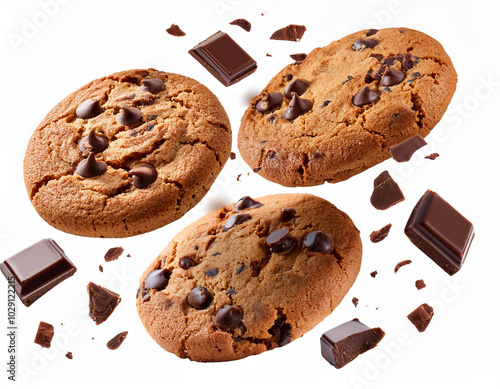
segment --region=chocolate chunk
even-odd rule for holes
[[[375,208],[379,210],[383,210],[387,209],[396,204],[404,200],[405,198],[398,185],[392,178],[388,172],[389,171],[383,171],[374,181],[374,189],[370,199],[371,203]]]
[[[296,41],[296,42],[300,41],[302,37],[306,30],[306,27],[302,25],[294,25],[292,24],[278,30],[273,33],[270,38],[272,40],[279,40]]]
[[[99,104],[99,100],[87,100],[83,102],[77,107],[75,112],[77,117],[84,119],[89,119],[97,116],[103,112],[103,110],[100,106]]]
[[[327,253],[331,251],[333,247],[333,239],[331,235],[327,234],[322,231],[315,231],[310,233],[305,237],[304,242],[305,247],[310,251],[314,252]]]
[[[110,248],[106,253],[104,257],[105,261],[108,262],[116,260],[120,257],[124,250],[123,247],[117,247],[113,248]]]
[[[83,177],[88,178],[99,176],[105,173],[107,169],[106,163],[99,161],[97,161],[94,153],[90,152],[87,158],[81,161],[77,166],[76,173]]]
[[[425,303],[424,303],[413,311],[407,317],[417,329],[420,332],[424,332],[428,326],[433,316],[434,312],[432,307]]]
[[[373,231],[370,235],[370,239],[372,243],[377,243],[385,239],[389,233],[390,230],[392,226],[392,224],[388,224],[377,231]]]
[[[352,302],[355,307],[357,307],[359,302],[359,299],[355,297],[353,297]]]
[[[7,279],[14,279],[14,286],[16,293],[23,304],[28,307],[59,283],[73,275],[77,269],[69,259],[61,248],[51,239],[43,239],[9,258],[0,264],[0,269]]]
[[[405,228],[405,233],[412,242],[438,265],[450,275],[455,274],[462,267],[475,234],[473,225],[440,196],[436,193],[428,190],[418,202],[413,210]]]
[[[368,86],[365,86],[359,91],[355,95],[352,100],[353,104],[357,106],[360,106],[368,104],[373,103],[379,100],[380,96],[380,94],[376,91],[371,90]]]
[[[94,322],[98,325],[104,322],[113,312],[121,300],[120,295],[92,282],[87,285],[87,289],[89,296],[89,315]]]
[[[426,287],[426,285],[424,281],[425,280],[420,279],[418,280],[416,280],[415,285],[418,290],[420,290]]]
[[[67,352],[67,354],[65,355],[67,359],[73,360],[71,359],[73,359],[73,355],[72,352]]]
[[[293,96],[286,111],[284,112],[283,117],[287,120],[291,121],[311,110],[312,106],[312,101],[305,99],[301,99],[296,92],[292,92]]]
[[[263,204],[255,200],[248,196],[244,196],[239,200],[235,203],[234,210],[237,213],[250,208],[259,208],[263,206]]]
[[[205,273],[208,277],[212,277],[216,276],[219,272],[219,269],[217,268],[210,268],[212,269],[207,269],[205,272]]]
[[[167,28],[166,31],[169,34],[173,36],[179,37],[187,35],[180,29],[179,25],[173,24],[172,23],[171,27]]]
[[[196,265],[195,261],[191,258],[187,257],[184,257],[179,260],[179,265],[182,269],[186,270]]]
[[[158,269],[150,272],[145,279],[144,283],[144,287],[148,289],[163,290],[167,287],[171,274],[170,270],[164,269]]]
[[[190,50],[189,53],[215,77],[225,86],[229,86],[237,82],[251,74],[256,70],[257,66],[256,62],[226,33],[219,31]]]
[[[329,100],[325,100],[321,105],[322,108],[326,107],[327,106],[328,106],[331,101]]]
[[[370,328],[362,323],[357,318],[352,321],[345,323],[330,330],[323,334],[321,338],[321,352],[323,357],[338,370],[353,360],[359,355],[375,347],[385,335],[384,331],[379,328]]]
[[[251,23],[245,19],[236,19],[229,24],[231,25],[235,25],[240,27],[245,30],[245,31],[250,32],[251,28]]]
[[[405,73],[399,70],[395,69],[387,68],[382,75],[381,79],[380,80],[380,85],[383,86],[391,86],[396,85],[402,82],[406,77]]]
[[[118,114],[116,118],[117,123],[121,125],[131,125],[137,122],[142,118],[142,114],[140,110],[136,108],[127,106],[123,106],[125,107],[122,107],[122,113]]]
[[[305,53],[298,53],[294,54],[291,54],[290,57],[294,60],[298,62],[302,62],[303,61],[307,58],[307,54]]]
[[[290,221],[295,217],[296,213],[295,209],[289,208],[285,208],[287,209],[283,209],[281,215],[281,220],[282,222],[286,222]]]
[[[374,278],[377,276],[378,272],[379,271],[374,270],[376,271],[371,272],[370,275],[373,279]]]
[[[198,286],[193,289],[189,292],[187,299],[189,305],[194,308],[199,310],[206,309],[210,305],[213,300],[213,295],[206,287]]]
[[[394,273],[397,273],[401,267],[411,264],[413,262],[410,260],[403,260],[405,261],[401,261],[397,264],[396,265],[394,269]]]
[[[107,348],[111,350],[115,350],[118,348],[119,348],[126,338],[128,333],[128,331],[125,331],[118,334],[110,340],[107,344]]]
[[[164,85],[164,81],[160,79],[156,78],[146,78],[142,80],[142,84],[140,88],[141,91],[149,92],[150,93],[155,94],[162,90],[162,89]]]
[[[215,317],[214,324],[219,328],[225,330],[231,329],[237,327],[241,323],[243,315],[243,311],[238,307],[226,305],[218,311]]]
[[[230,153],[230,158],[231,160],[235,160],[236,158],[236,154],[233,152]]]
[[[366,36],[368,37],[374,35],[378,32],[378,29],[371,29],[367,31]]]
[[[354,42],[352,46],[352,50],[358,51],[362,50],[366,48],[372,48],[376,46],[379,42],[375,39],[372,38],[368,39],[360,39]]]
[[[79,149],[83,152],[93,152],[97,154],[105,150],[108,146],[108,142],[107,137],[99,134],[96,134],[95,129],[91,129],[88,136],[82,138],[78,144]]]
[[[280,253],[288,251],[292,249],[295,245],[295,240],[289,235],[289,231],[286,229],[278,229],[270,234],[266,239],[266,242],[269,246],[272,252],[276,253]]]
[[[299,79],[295,79],[295,80],[291,82],[285,87],[284,92],[285,97],[292,99],[293,97],[293,92],[295,92],[300,96],[308,89],[309,85],[309,83],[305,81]]]
[[[35,338],[34,343],[39,344],[41,347],[46,348],[50,348],[51,346],[51,342],[53,338],[54,334],[54,328],[51,324],[41,321],[39,324],[37,332]]]
[[[429,155],[424,158],[427,159],[434,160],[440,156],[438,153],[433,153]]]
[[[257,103],[255,107],[257,111],[264,114],[269,113],[281,107],[283,99],[281,93],[272,92],[270,93],[262,93],[262,97]]]
[[[419,149],[428,143],[418,135],[416,135],[394,146],[390,147],[390,151],[394,159],[398,162],[404,162],[409,161],[414,153]]]
[[[136,188],[141,189],[145,188],[157,180],[157,172],[154,166],[147,163],[140,163],[132,167],[134,168],[128,172],[129,176],[133,176],[133,183]]]
[[[243,223],[252,218],[249,214],[238,214],[240,213],[232,215],[226,220],[224,227],[224,231],[227,231],[235,226]]]

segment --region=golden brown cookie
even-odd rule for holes
[[[286,186],[306,186],[343,181],[390,157],[389,148],[415,135],[426,136],[442,117],[456,89],[457,75],[450,59],[439,42],[421,32],[405,28],[389,28],[380,30],[364,30],[345,37],[325,47],[314,49],[304,61],[288,65],[269,82],[260,95],[255,97],[242,118],[238,139],[239,150],[245,161],[263,177]]]
[[[41,217],[54,227],[76,235],[113,238],[130,236],[154,230],[179,218],[195,205],[206,193],[229,157],[231,144],[231,132],[229,120],[218,99],[204,86],[191,78],[150,69],[124,71],[92,81],[64,99],[48,114],[33,134],[28,145],[24,162],[25,183],[32,203]]]
[[[180,357],[200,361],[228,361],[242,358],[285,345],[300,337],[330,314],[341,301],[356,279],[361,263],[362,247],[359,232],[349,217],[326,200],[307,194],[280,194],[254,199],[245,196],[237,202],[206,215],[180,232],[141,276],[137,299],[137,310],[147,331],[160,346]]]

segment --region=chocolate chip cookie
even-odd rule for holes
[[[40,216],[57,229],[76,235],[113,238],[130,236],[154,230],[179,218],[195,205],[206,193],[229,157],[231,144],[231,132],[229,120],[218,99],[205,87],[194,80],[180,75],[150,69],[124,71],[92,81],[64,99],[45,117],[30,139],[24,162],[24,178],[30,199]]]
[[[359,232],[347,215],[325,200],[308,194],[282,194],[253,199],[247,196],[235,203],[208,214],[179,233],[148,268],[141,278],[137,298],[137,309],[145,328],[160,346],[180,357],[198,361],[225,361],[239,359],[285,345],[300,337],[330,314],[340,302],[354,282],[360,269],[362,248]]]
[[[364,30],[345,37],[322,48],[316,48],[302,61],[287,66],[270,81],[261,94],[255,97],[242,118],[238,139],[239,149],[244,160],[263,177],[286,186],[308,186],[343,181],[390,157],[390,147],[416,135],[425,137],[438,122],[444,113],[456,88],[457,75],[450,59],[439,42],[421,32],[405,28],[390,28],[379,30]]]

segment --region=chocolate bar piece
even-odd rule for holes
[[[407,316],[407,317],[417,329],[420,332],[424,332],[428,326],[434,314],[433,308],[425,303],[417,308]]]
[[[229,35],[221,31],[219,31],[190,50],[189,53],[199,62],[216,78],[225,86],[229,86],[237,82],[251,74],[257,69],[257,62],[251,58],[249,54],[242,49]]]
[[[398,162],[405,162],[409,161],[414,153],[419,149],[428,143],[418,135],[416,135],[394,146],[390,147],[390,152],[395,160]]]
[[[441,197],[436,193],[428,190],[418,202],[413,210],[405,228],[405,233],[414,244],[444,270],[450,275],[452,275],[459,271],[463,264],[474,236],[474,228],[471,222],[466,219]]]
[[[0,264],[0,269],[6,278],[14,277],[15,283],[15,289],[18,296],[22,303],[28,307],[38,299],[58,284],[75,273],[77,269],[65,254],[63,250],[51,239],[44,239],[16,254]]]
[[[388,171],[383,171],[374,181],[374,189],[370,199],[371,203],[376,209],[381,210],[385,210],[400,202],[404,200],[405,198],[398,184],[393,180]]]
[[[344,366],[353,360],[359,355],[375,347],[385,335],[384,331],[379,328],[370,328],[358,321],[358,318],[329,330],[321,336],[321,352],[323,357],[331,364],[338,369]]]

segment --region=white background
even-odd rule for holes
[[[169,387],[240,388],[255,387],[284,388],[314,387],[335,388],[498,388],[500,384],[499,357],[500,342],[498,226],[499,214],[499,131],[498,108],[500,89],[498,29],[499,1],[341,1],[318,2],[306,1],[267,2],[228,0],[189,2],[113,1],[49,2],[53,7],[44,11],[41,1],[4,1],[0,1],[0,257],[1,261],[40,239],[50,237],[56,240],[78,267],[78,272],[28,308],[18,302],[18,383],[7,382],[6,294],[7,282],[0,281],[0,388],[20,387],[41,388],[85,388],[90,385],[126,388]],[[208,211],[247,195],[254,197],[279,192],[307,192],[324,197],[349,214],[361,232],[364,246],[363,264],[358,279],[340,306],[313,330],[286,347],[235,362],[202,364],[180,359],[158,347],[143,328],[135,309],[135,294],[140,274],[178,231]],[[183,218],[152,233],[120,240],[109,240],[75,237],[51,228],[36,214],[25,192],[22,171],[24,151],[30,135],[47,112],[66,95],[91,80],[120,70],[149,67],[185,74],[207,85],[219,98],[230,116],[233,129],[233,149],[239,158],[229,162],[203,202]],[[362,28],[414,27],[440,40],[451,57],[459,76],[458,89],[446,114],[427,139],[429,145],[408,163],[399,164],[391,159],[343,183],[310,188],[285,188],[269,182],[250,171],[237,152],[236,139],[239,121],[248,103],[284,65],[291,62],[289,54],[307,52]],[[436,191],[474,223],[477,232],[464,267],[451,278],[420,251],[404,236],[403,228],[414,204],[428,188]],[[259,62],[257,72],[232,87],[224,87],[186,53],[190,48],[220,29],[228,33]],[[324,331],[356,317],[369,326],[381,326],[387,334],[379,346],[338,371],[320,356],[319,339]],[[86,286],[90,280],[120,293],[123,299],[114,314],[99,327],[89,319]],[[386,211],[376,211],[369,203],[374,177],[387,168],[404,192],[407,200]],[[424,301],[435,307],[436,313],[426,332],[419,334],[405,316]],[[307,31],[300,43],[268,40],[272,32],[291,23],[307,25]],[[52,348],[47,351],[32,342],[40,319],[54,324],[56,332]],[[368,240],[369,233],[390,222],[394,225],[387,239],[375,245]],[[118,332],[129,330],[129,336],[117,351],[107,350],[106,343]],[[104,263],[103,254],[113,246],[124,246],[125,254],[116,262]],[[250,33],[228,23],[241,16],[253,23]],[[176,22],[187,34],[179,38],[168,35],[164,30]],[[394,274],[395,263],[409,258],[414,262]],[[414,281],[423,277],[428,287],[417,292]],[[434,151],[442,156],[433,162],[422,157]],[[65,359],[66,351],[72,351],[74,360]],[[360,298],[356,309],[350,299]],[[98,271],[98,264],[104,265],[104,274]],[[378,270],[375,280],[369,273]]]

